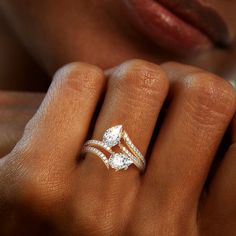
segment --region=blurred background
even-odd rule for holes
[[[50,82],[48,75],[44,74],[37,64],[33,59],[27,52],[23,45],[17,40],[14,32],[10,29],[0,12],[0,90],[26,91],[36,91],[41,92],[46,90]],[[32,83],[29,83],[29,76],[31,79]]]

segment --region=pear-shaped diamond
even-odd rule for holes
[[[112,168],[116,170],[120,170],[125,169],[125,170],[133,163],[128,157],[128,156],[122,153],[114,153],[110,156],[109,160],[109,164]]]
[[[103,137],[103,142],[109,147],[113,147],[117,145],[118,144],[119,144],[121,138],[122,132],[122,125],[118,125],[116,126],[115,126],[106,130]]]

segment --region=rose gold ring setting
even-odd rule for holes
[[[134,164],[139,170],[144,171],[146,164],[144,157],[137,147],[133,143],[130,138],[127,132],[124,130],[122,125],[117,125],[110,128],[105,131],[102,141],[94,140],[88,140],[84,145],[82,152],[85,153],[91,153],[95,155],[101,159],[109,170],[110,167],[117,171],[120,170],[127,170],[130,165]],[[113,149],[119,150],[118,152]]]

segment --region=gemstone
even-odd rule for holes
[[[114,153],[110,156],[109,160],[109,164],[113,169],[118,170],[125,169],[125,170],[133,163],[128,157],[128,156],[122,153]]]
[[[103,142],[109,147],[113,147],[117,145],[118,144],[119,144],[121,138],[122,130],[122,125],[118,125],[116,126],[115,126],[106,130],[103,137]]]

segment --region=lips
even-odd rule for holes
[[[231,41],[227,27],[225,23],[218,12],[207,6],[205,6],[198,0],[140,0],[124,0],[128,10],[128,12],[135,25],[148,37],[154,41],[157,45],[174,53],[182,55],[188,55],[193,54],[207,50],[215,46],[219,46],[224,47],[230,45]]]
[[[222,18],[220,17],[219,13],[215,10],[209,7],[210,6],[203,5],[202,1],[196,0],[187,1],[181,0],[183,1],[175,0],[155,0],[173,12],[178,16],[183,19],[187,22],[199,29],[207,35],[212,41],[221,46],[228,46],[231,42],[230,35],[226,24]]]

